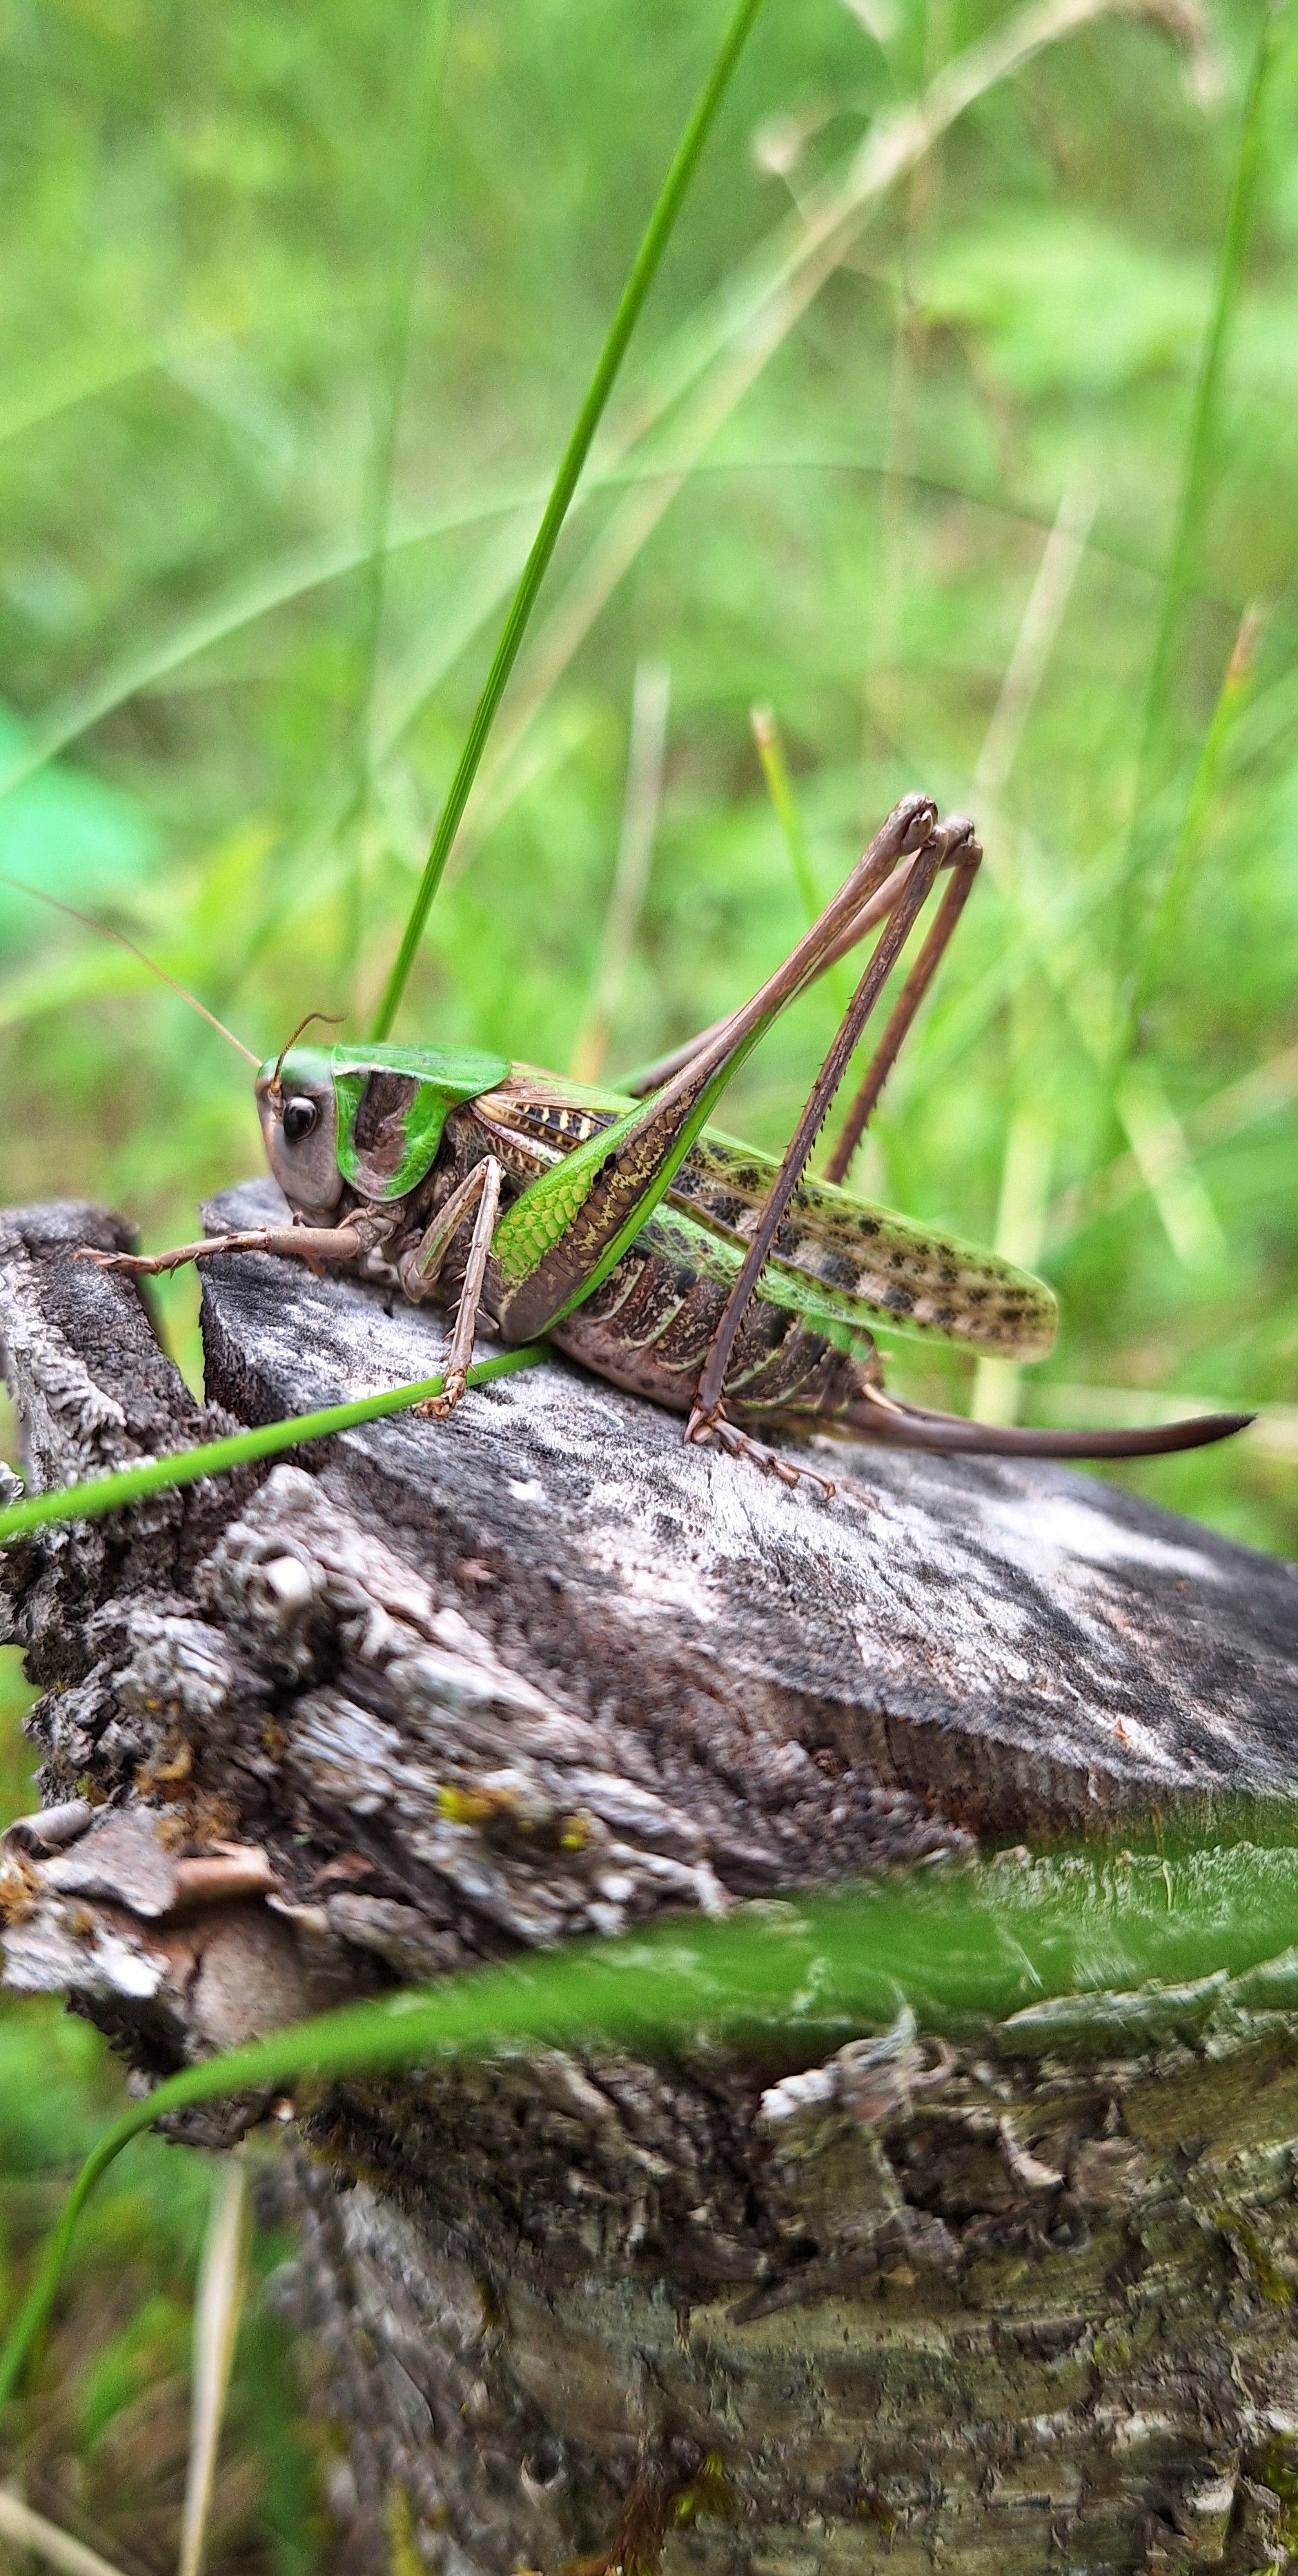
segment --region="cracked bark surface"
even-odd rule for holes
[[[1128,1496],[1065,1470],[836,1451],[835,1505],[682,1446],[679,1424],[558,1362],[474,1394],[447,1425],[400,1418],[103,1521],[42,1532],[0,1559],[0,1614],[37,1683],[44,1812],[7,1838],[5,1969],[16,1985],[65,1988],[120,2044],[140,2080],[321,2004],[569,1936],[787,1892],[976,1845],[1245,1794],[1287,1805],[1298,1789],[1298,1577]],[[952,2049],[898,2024],[815,2067],[749,2064],[701,2046],[662,2061],[548,2052],[337,2089],[303,2118],[273,2183],[298,2215],[303,2256],[283,2294],[327,2346],[352,2444],[355,2563],[382,2565],[394,2494],[405,2494],[419,2551],[453,2576],[500,2576],[586,2557],[682,2576],[833,2576],[835,2570],[1271,2567],[1298,2549],[1298,2074],[1292,2018],[1221,1986],[967,2032]],[[151,1452],[430,1373],[440,1325],[369,1290],[244,1255],[205,1274],[206,1409],[183,1389],[132,1286],[69,1262],[74,1244],[124,1239],[110,1213],[65,1205],[0,1217],[0,1330],[33,1485],[65,1482]],[[275,1198],[259,1184],[220,1201],[212,1224],[258,1222]],[[231,2138],[267,2107],[247,2100],[204,2118],[203,2136]]]

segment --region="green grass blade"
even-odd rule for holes
[[[1132,1001],[1132,1023],[1138,1024],[1157,986],[1174,930],[1188,899],[1203,838],[1205,824],[1226,747],[1251,684],[1261,619],[1257,608],[1245,610],[1196,765],[1182,819],[1145,945]]]
[[[649,882],[662,799],[671,688],[670,665],[641,657],[634,675],[625,792],[617,855],[594,964],[569,1063],[570,1074],[579,1081],[594,1084],[602,1080],[614,1022],[640,930]]]
[[[758,705],[750,710],[750,724],[765,782],[797,888],[807,926],[814,925],[823,906],[775,712],[770,706]],[[824,979],[839,1021],[846,1015],[853,989],[843,968],[830,968]]]
[[[1128,926],[1139,850],[1149,806],[1166,774],[1172,681],[1202,516],[1212,473],[1220,395],[1230,334],[1238,304],[1260,170],[1265,100],[1283,19],[1283,0],[1264,0],[1242,115],[1237,150],[1219,247],[1212,305],[1201,355],[1187,437],[1176,518],[1163,583],[1143,709],[1128,850],[1129,887]],[[1116,1061],[1124,1060],[1134,1039],[1144,975],[1139,965],[1129,986]]]
[[[23,746],[0,771],[0,799],[4,799],[108,716],[201,656],[260,621],[365,567],[370,552],[365,536],[311,543],[221,592],[142,645],[132,645],[68,697],[52,705],[30,731]],[[391,535],[388,551],[415,546],[505,514],[520,505],[521,494],[503,493],[450,510],[427,511]]]
[[[136,643],[33,721],[25,743],[0,770],[0,801],[9,796],[108,717],[263,620],[365,570],[373,549],[369,536],[316,541],[279,559],[270,569],[222,590],[142,645]],[[609,461],[589,474],[583,492],[631,490],[680,474],[709,475],[721,480],[762,472],[776,475],[877,476],[881,469],[874,457],[791,448],[774,454],[760,448],[728,457]],[[412,513],[389,529],[385,559],[535,507],[541,487],[513,483],[451,507]],[[392,709],[376,717],[375,757],[390,753],[424,709],[432,690],[470,643],[509,585],[493,576],[488,593]],[[920,491],[966,502],[1013,525],[1049,528],[1048,516],[977,484],[916,473],[906,478]],[[1092,553],[1153,580],[1158,575],[1136,550],[1093,537]],[[320,831],[327,840],[338,832],[344,809],[335,798],[327,805]],[[1190,595],[1239,614],[1241,603],[1196,589]]]
[[[499,706],[588,452],[633,331],[680,212],[701,153],[758,12],[762,0],[737,0],[716,56],[692,112],[645,231],[559,468],[535,539],[516,590],[439,821],[418,893],[383,997],[373,1034],[384,1039],[391,1028]]]
[[[96,1517],[173,1489],[409,1409],[443,1392],[445,1377],[440,1375],[371,1396],[260,1426],[77,1484],[24,1498],[0,1512],[0,1547],[37,1529],[60,1522]],[[507,1351],[468,1369],[467,1385],[478,1386],[537,1363],[545,1354],[542,1345],[530,1344]]]
[[[1222,1840],[1209,1845],[1003,1858],[894,1875],[811,1899],[738,1911],[725,1921],[676,1920],[615,1939],[594,1939],[468,1971],[426,1988],[340,2008],[181,2071],[120,2115],[84,2165],[0,2352],[0,2408],[8,2401],[47,2323],[79,2216],[97,2182],[123,2147],[165,2114],[246,2089],[277,2091],[519,2045],[660,2047],[700,2035],[759,2053],[767,2041],[811,2064],[858,2032],[894,2023],[900,2008],[937,2032],[1017,2014],[1031,2016],[1025,2042],[1040,2049],[1066,2029],[1130,2047],[1172,2016],[1208,2018],[1226,1977],[1254,1977],[1238,2001],[1292,2010],[1298,2002],[1298,1847]]]
[[[351,846],[344,894],[341,967],[348,983],[358,971],[363,937],[364,901],[362,830],[373,786],[373,706],[380,645],[385,621],[393,491],[399,434],[406,389],[419,254],[435,160],[434,147],[450,1],[436,0],[426,27],[413,121],[414,141],[405,170],[398,170],[394,195],[398,239],[384,315],[363,517],[369,550],[354,649],[355,680],[344,766],[349,771],[340,830]]]

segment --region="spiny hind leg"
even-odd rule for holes
[[[884,883],[868,896],[846,926],[829,942],[810,979],[812,983],[850,953],[892,913],[904,895],[915,861],[913,854],[902,857]],[[632,1095],[643,1096],[671,1077],[716,1036],[725,1023],[718,1020],[671,1052],[625,1079],[622,1087]],[[959,864],[953,843],[944,864]]]
[[[825,1178],[841,1185],[886,1082],[953,935],[972,888],[982,857],[981,847],[974,839],[955,844],[951,877],[933,923],[895,1005],[825,1167]]]
[[[700,1440],[719,1431],[725,1419],[724,1396],[736,1342],[789,1205],[866,1024],[942,867],[974,858],[973,826],[962,817],[936,825],[915,855],[902,897],[893,908],[797,1123],[717,1325],[699,1382],[687,1436]]]

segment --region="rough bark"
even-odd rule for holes
[[[1288,1803],[1298,1784],[1298,1582],[1293,1573],[1077,1474],[839,1451],[836,1504],[682,1446],[678,1424],[558,1363],[473,1395],[448,1425],[387,1421],[274,1467],[25,1542],[0,1564],[0,1613],[29,1655],[46,1811],[8,1839],[6,1970],[13,1983],[65,1987],[124,2047],[141,2079],[319,2003],[563,1937],[803,1887],[1000,1838],[1243,1794]],[[1292,2022],[1220,1989],[1147,1997],[1124,2015],[1034,2016],[939,2047],[902,2022],[806,2074],[694,2049],[665,2062],[544,2052],[400,2083],[348,2084],[314,2109],[280,2178],[303,2227],[296,2310],[326,2338],[352,2439],[358,2564],[405,2496],[419,2548],[454,2576],[605,2558],[678,2576],[819,2576],[840,2569],[1264,2568],[1298,2550],[1298,2083]],[[160,1354],[135,1291],[67,1260],[75,1242],[121,1240],[117,1219],[81,1207],[27,1210],[0,1221],[0,1331],[36,1485],[429,1372],[439,1327],[378,1293],[251,1256],[212,1264],[205,1281],[206,1413]],[[246,1223],[267,1208],[265,1189],[232,1194],[213,1221]],[[203,2131],[230,2136],[266,2106],[243,2102]]]

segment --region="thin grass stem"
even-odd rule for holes
[[[1024,734],[1050,664],[1094,522],[1098,493],[1089,478],[1079,478],[1063,495],[1037,569],[973,775],[975,810],[993,854],[989,873],[1006,893],[1010,879],[1021,913],[1032,914],[1019,883],[1023,849],[1001,807]],[[1008,1036],[1010,1063],[1019,1075],[1004,1142],[995,1242],[997,1254],[1030,1271],[1039,1261],[1055,1143],[1055,1116],[1037,1088],[1028,1089],[1024,1070],[1037,1059],[1036,980],[1022,983],[1009,997]],[[1006,1426],[1018,1420],[1023,1387],[1022,1364],[997,1362],[984,1356],[977,1361],[970,1396],[971,1419]]]
[[[808,928],[816,921],[823,906],[775,712],[770,706],[758,705],[750,710],[750,724],[764,779],[791,868]],[[832,968],[823,980],[833,1003],[836,1024],[844,1020],[854,989],[841,968]]]
[[[1131,934],[1130,908],[1149,820],[1148,810],[1167,771],[1172,679],[1215,458],[1221,390],[1231,331],[1237,311],[1261,165],[1265,102],[1282,22],[1283,0],[1263,0],[1241,119],[1238,143],[1219,245],[1212,301],[1189,420],[1177,509],[1162,588],[1142,714],[1128,841],[1128,890],[1124,939]],[[1115,1074],[1135,1043],[1146,978],[1145,953],[1158,932],[1161,904],[1138,952],[1137,968],[1126,980],[1126,1000],[1118,1024],[1113,1059]]]
[[[1225,749],[1249,692],[1262,622],[1262,610],[1256,602],[1244,611],[1215,706],[1199,755],[1173,853],[1145,946],[1131,1005],[1132,1026],[1137,1026],[1160,980],[1166,957],[1189,896],[1202,845],[1205,825]]]
[[[243,2157],[236,2152],[224,2157],[214,2170],[212,2195],[195,2305],[191,2431],[177,2576],[201,2576],[221,2433],[246,2280],[245,2257],[247,2178]]]
[[[449,0],[435,0],[425,33],[423,59],[417,81],[411,168],[398,174],[397,197],[399,237],[391,287],[383,317],[383,352],[375,398],[364,516],[368,553],[355,653],[355,686],[346,755],[350,776],[341,829],[350,842],[350,862],[344,887],[341,953],[344,980],[354,980],[361,953],[364,923],[363,829],[372,786],[372,723],[375,680],[385,615],[389,532],[398,439],[407,375],[412,317],[420,248],[433,169],[432,145],[446,40]]]
[[[998,805],[1004,794],[1030,716],[1055,647],[1087,547],[1098,504],[1098,491],[1089,477],[1080,478],[1065,491],[1043,552],[973,775],[978,812],[985,804]]]
[[[1040,1258],[1055,1140],[1053,1121],[1037,1099],[1024,1098],[1016,1109],[1006,1135],[994,1247],[998,1256],[1033,1271]],[[1011,1424],[1017,1420],[1024,1372],[1021,1363],[990,1360],[982,1355],[976,1365],[969,1409],[971,1420],[988,1424]]]
[[[1197,1165],[1185,1126],[1175,1113],[1165,1087],[1151,1063],[1136,1060],[1124,1068],[1115,1096],[1118,1116],[1133,1157],[1156,1208],[1173,1252],[1187,1270],[1206,1270],[1223,1261],[1228,1249],[1225,1234]]]
[[[119,2571],[101,2555],[27,2505],[6,2487],[0,2487],[0,2536],[19,2551],[33,2555],[63,2576],[119,2576]]]
[[[0,1512],[0,1547],[55,1523],[98,1517],[168,1491],[410,1409],[444,1391],[445,1375],[438,1376],[304,1415],[266,1424],[176,1453],[171,1453],[76,1485],[25,1497]],[[543,1346],[530,1343],[475,1364],[467,1372],[467,1385],[476,1387],[535,1364],[546,1355]]]
[[[513,599],[435,833],[425,871],[385,991],[373,1032],[381,1040],[390,1031],[499,706],[583,467],[644,302],[676,224],[693,174],[761,4],[761,0],[737,0],[713,63],[689,119],[639,247],[559,468],[542,520]]]
[[[643,660],[637,666],[633,685],[628,764],[621,830],[612,884],[589,994],[572,1051],[570,1069],[574,1079],[593,1084],[602,1076],[616,1014],[638,933],[647,891],[661,800],[670,698],[670,668],[663,662]]]
[[[953,59],[922,94],[880,117],[844,170],[804,203],[804,219],[788,239],[783,226],[743,273],[713,324],[690,334],[667,382],[636,427],[641,438],[673,401],[691,395],[676,428],[673,459],[658,474],[637,478],[589,549],[535,639],[525,680],[494,744],[487,774],[493,781],[509,768],[521,741],[613,593],[748,392],[849,253],[873,211],[968,109],[1046,49],[1107,15],[1122,14],[1131,0],[1032,0]],[[472,817],[456,851],[455,875],[462,873],[474,838]]]

